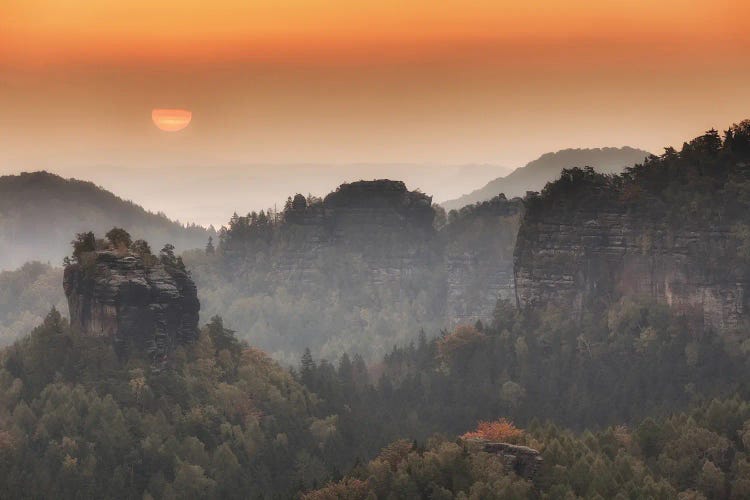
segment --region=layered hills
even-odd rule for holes
[[[510,199],[503,195],[447,213],[426,194],[408,189],[403,182],[388,180],[363,181],[344,184],[324,198],[298,195],[289,198],[282,211],[234,215],[216,239],[216,245],[182,254],[197,286],[205,317],[219,314],[243,336],[281,360],[293,363],[307,346],[320,356],[335,357],[344,352],[357,352],[372,359],[413,338],[420,330],[432,333],[461,324],[492,321],[499,299],[524,310],[552,304],[563,307],[580,319],[599,303],[600,310],[626,297],[650,297],[698,318],[701,327],[726,332],[744,328],[747,306],[746,256],[748,227],[746,219],[747,124],[736,125],[722,138],[714,131],[687,143],[680,152],[671,149],[619,174],[604,174],[591,169],[568,169],[540,193]],[[86,183],[78,183],[42,173],[16,177],[13,181],[80,189],[80,205],[100,204],[99,197],[130,206]],[[199,228],[184,228],[134,207],[135,214],[161,221],[179,234],[197,235],[193,245],[204,247],[206,232]],[[642,151],[623,149],[617,154],[642,155]],[[64,246],[74,231],[59,238]],[[21,324],[18,314],[9,324]],[[34,318],[41,314],[34,305]]]
[[[599,172],[604,174],[619,173],[625,168],[643,161],[651,153],[626,146],[621,148],[610,147],[589,149],[567,149],[552,153],[548,153],[503,177],[492,180],[483,187],[461,197],[440,203],[447,210],[459,209],[464,206],[488,200],[501,193],[509,197],[524,196],[527,191],[540,191],[547,183],[556,180],[563,169],[568,168],[590,166]]]
[[[199,226],[186,226],[171,220],[164,215],[152,213],[133,203],[122,199],[92,183],[73,179],[65,179],[57,175],[42,171],[0,177],[0,269],[12,269],[32,260],[47,261],[57,265],[68,252],[70,238],[77,233],[93,230],[101,234],[115,226],[128,228],[135,238],[146,239],[159,248],[166,243],[172,243],[180,251],[204,246],[211,232]]]

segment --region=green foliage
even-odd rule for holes
[[[173,352],[166,369],[154,371],[146,360],[132,359],[124,364],[119,363],[108,339],[76,336],[54,309],[33,333],[2,352],[0,374],[0,498],[76,498],[253,498],[292,495],[301,484],[308,488],[330,477],[318,444],[321,434],[311,432],[313,398],[285,371],[264,354],[241,345],[216,317],[204,330],[196,344]],[[300,483],[290,484],[285,471],[300,467],[300,452],[317,467],[307,467]]]
[[[89,231],[84,233],[78,233],[75,240],[71,242],[73,249],[73,258],[80,264],[83,254],[95,251],[96,249],[96,240],[93,232]]]
[[[0,272],[0,346],[8,345],[40,324],[51,307],[55,307],[61,311],[68,307],[61,286],[63,278],[62,269],[38,262],[31,262],[25,264],[17,270]]]
[[[166,267],[168,271],[171,269],[175,269],[181,271],[186,271],[185,265],[181,256],[176,256],[175,251],[175,246],[167,242],[161,250],[159,255],[159,259],[162,264]]]
[[[107,339],[75,336],[54,309],[33,333],[3,352],[0,375],[0,496],[207,498],[288,497],[303,489],[305,498],[483,498],[673,498],[677,497],[744,498],[750,487],[750,406],[738,381],[747,380],[746,361],[730,356],[716,339],[690,339],[690,330],[679,330],[682,320],[661,306],[647,302],[622,302],[611,309],[605,320],[567,324],[557,310],[527,317],[501,304],[493,326],[466,327],[429,341],[422,333],[416,343],[392,350],[381,362],[368,368],[361,356],[342,356],[336,365],[305,353],[296,372],[288,373],[260,351],[241,344],[218,316],[205,326],[197,343],[174,352],[163,371],[153,371],[148,363],[134,358],[120,365]],[[532,479],[518,475],[499,457],[432,434],[459,436],[483,420],[494,420],[503,415],[527,427],[516,439],[541,453],[545,462]],[[582,430],[587,426],[604,430],[573,433],[550,423],[537,424],[539,416]],[[727,399],[711,398],[734,390],[743,395]],[[692,403],[694,408],[684,413],[667,412]],[[684,349],[689,342],[696,346],[697,358]],[[641,415],[657,415],[639,422]],[[349,471],[343,479],[336,471]]]
[[[335,498],[543,498],[650,498],[661,499],[682,498],[733,499],[746,498],[750,481],[747,443],[743,442],[738,432],[737,421],[750,428],[750,403],[735,399],[712,400],[686,413],[675,414],[656,420],[648,418],[633,431],[624,426],[609,427],[594,433],[575,434],[549,423],[532,423],[522,437],[522,443],[540,452],[544,462],[533,477],[520,477],[506,466],[505,457],[480,451],[461,441],[453,442],[438,436],[430,437],[423,448],[403,440],[392,443],[366,465],[356,467],[344,479],[303,495],[304,499]],[[731,426],[716,430],[724,421],[736,422]]]
[[[128,250],[132,244],[132,240],[130,235],[127,231],[123,229],[118,227],[114,227],[106,233],[105,237],[106,237],[115,249]]]
[[[666,306],[643,300],[625,300],[614,305],[600,317],[586,317],[582,323],[568,320],[564,310],[550,309],[540,314],[521,313],[500,302],[494,324],[483,328],[481,333],[473,327],[463,327],[429,341],[422,334],[418,342],[394,349],[370,369],[353,369],[349,357],[342,357],[338,368],[323,359],[317,363],[307,351],[297,371],[298,380],[322,399],[316,408],[320,417],[338,415],[338,428],[346,444],[341,451],[344,465],[357,457],[370,456],[390,440],[406,437],[424,440],[436,432],[458,435],[482,421],[492,421],[503,415],[522,425],[536,419],[548,419],[577,430],[638,421],[651,415],[661,415],[715,397],[724,397],[736,393],[748,397],[746,381],[750,375],[750,363],[718,335],[700,332],[688,318],[670,311]],[[662,453],[661,432],[646,420],[634,437],[648,458]],[[740,431],[743,422],[716,420],[715,433],[730,436]],[[733,410],[715,409],[716,415],[728,415]]]

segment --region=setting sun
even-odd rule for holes
[[[187,110],[177,109],[154,109],[152,112],[152,119],[154,123],[161,131],[174,132],[182,130],[190,124],[192,117],[192,112]]]

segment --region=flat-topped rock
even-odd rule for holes
[[[68,300],[71,324],[74,329],[86,335],[110,337],[120,356],[135,351],[147,353],[155,362],[163,361],[175,346],[191,342],[197,338],[200,306],[195,285],[187,272],[179,266],[166,264],[149,254],[146,258],[130,253],[111,250],[101,250],[81,255],[80,261],[66,266],[64,274],[64,289]]]

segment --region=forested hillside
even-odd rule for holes
[[[360,356],[342,356],[335,365],[305,353],[297,370],[289,374],[258,350],[242,345],[218,317],[203,328],[197,342],[174,349],[166,366],[153,364],[146,358],[117,359],[112,338],[85,335],[73,330],[55,309],[29,336],[3,351],[0,380],[0,471],[3,496],[123,496],[238,498],[292,494],[300,488],[310,498],[367,498],[368,494],[409,498],[417,495],[453,497],[461,492],[474,498],[575,494],[608,498],[620,494],[665,498],[695,491],[709,498],[744,498],[750,484],[747,459],[750,407],[747,403],[750,368],[747,357],[718,336],[695,329],[690,317],[655,303],[624,301],[603,314],[580,323],[567,318],[566,311],[550,309],[543,314],[520,311],[501,301],[491,325],[462,326],[431,340],[422,334],[415,343],[394,350],[369,368]],[[492,421],[501,416],[514,419],[521,429],[501,423],[483,425],[465,437],[510,441],[538,451],[544,462],[531,476],[508,470],[505,460],[473,446],[471,440],[453,440],[482,421]],[[311,489],[351,469],[348,477],[317,491]],[[614,426],[594,434],[583,429]],[[376,458],[365,466],[357,459]],[[583,435],[562,430],[567,425]],[[558,425],[538,423],[549,418]],[[669,415],[683,408],[690,413]]]
[[[123,200],[111,193],[88,182],[63,178],[47,172],[33,172],[0,177],[0,269],[13,269],[29,261],[37,260],[59,265],[66,254],[71,236],[81,232],[92,230],[102,234],[113,226],[127,227],[135,238],[145,239],[160,247],[169,241],[180,251],[203,247],[211,233],[202,227],[186,226],[168,219],[165,215],[150,213],[134,203]]]
[[[527,191],[540,191],[547,183],[556,180],[563,169],[577,167],[581,168],[590,166],[600,173],[607,174],[622,172],[625,168],[641,162],[651,154],[646,151],[629,147],[615,148],[582,149],[567,149],[552,153],[548,153],[522,167],[518,168],[506,176],[491,181],[481,188],[456,199],[440,203],[447,210],[459,209],[464,206],[488,200],[503,192],[507,197],[524,196]]]
[[[549,419],[575,430],[634,422],[647,417],[685,409],[695,402],[738,395],[748,399],[750,364],[747,355],[717,334],[702,332],[689,317],[671,312],[666,306],[648,302],[622,301],[603,313],[603,318],[588,318],[582,324],[568,318],[565,309],[550,309],[543,313],[518,313],[508,303],[500,306],[493,326],[461,326],[432,340],[423,334],[414,342],[395,349],[364,373],[361,358],[345,356],[334,363],[304,355],[298,369],[300,381],[323,399],[324,413],[341,413],[354,422],[365,419],[370,423],[356,432],[361,454],[372,453],[388,440],[406,437],[422,440],[437,432],[458,434],[478,421],[505,416],[524,426],[535,419]]]
[[[52,311],[38,328],[15,345],[2,351],[0,374],[0,498],[236,498],[290,497],[301,487],[329,477],[330,472],[323,464],[321,449],[328,436],[328,422],[315,419],[310,412],[316,401],[291,376],[261,352],[241,345],[217,318],[204,328],[197,343],[177,351],[168,370],[157,370],[144,359],[134,358],[123,364],[117,359],[110,338],[82,336],[73,332],[57,311]]]
[[[258,350],[239,343],[218,317],[205,326],[195,344],[176,348],[167,367],[158,368],[142,358],[117,359],[109,338],[81,336],[55,310],[27,337],[2,352],[0,374],[0,497],[228,498],[294,498],[300,491],[306,499],[357,498],[566,498],[675,498],[740,499],[750,494],[750,406],[747,402],[747,359],[722,353],[722,345],[681,350],[682,332],[668,331],[675,340],[669,341],[657,327],[674,319],[640,308],[618,317],[618,336],[638,328],[655,329],[656,342],[644,348],[641,335],[592,354],[584,345],[564,355],[532,341],[557,324],[554,317],[534,329],[521,318],[489,329],[460,328],[450,334],[392,352],[381,365],[367,368],[359,357],[342,357],[337,366],[303,357],[299,370],[288,373]],[[518,467],[517,456],[493,452],[482,443],[505,442],[540,459],[533,468]],[[557,418],[556,407],[567,400],[560,419],[574,421],[575,431],[566,430]],[[510,360],[499,357],[508,341],[515,343]],[[611,365],[616,358],[624,359],[619,368]],[[562,396],[545,401],[556,390]],[[609,377],[595,382],[592,374]],[[501,373],[507,363],[510,379]],[[653,418],[635,415],[653,411]]]
[[[597,431],[574,434],[550,423],[532,423],[526,430],[516,429],[511,435],[514,441],[540,452],[543,462],[537,473],[530,479],[507,469],[507,457],[475,449],[471,440],[455,440],[437,435],[422,444],[406,440],[396,441],[386,447],[369,463],[358,466],[345,478],[303,495],[304,500],[393,498],[468,499],[585,498],[606,499],[646,498],[651,499],[742,499],[750,497],[750,462],[747,457],[750,450],[749,403],[734,400],[713,401],[688,412],[657,419],[646,419],[633,427],[616,426]],[[469,435],[483,435],[482,428],[508,427],[503,421],[484,426]],[[487,438],[508,440],[508,432],[489,432]]]

